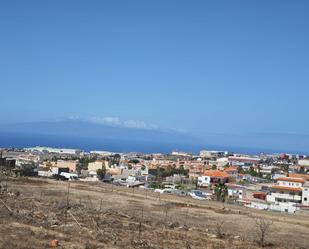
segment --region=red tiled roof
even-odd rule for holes
[[[287,177],[284,177],[276,179],[279,181],[286,181],[291,182],[304,183],[305,181],[304,179],[300,178]]]

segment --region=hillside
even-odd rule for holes
[[[222,205],[216,202],[201,202],[190,199],[152,193],[148,193],[141,189],[136,190],[104,184],[70,183],[63,182],[28,179],[10,179],[1,181],[3,187],[7,187],[8,192],[2,187],[1,202],[6,205],[0,205],[0,248],[25,248],[49,248],[51,241],[55,239],[59,241],[59,248],[74,248],[78,249],[103,248],[152,248],[156,249],[169,248],[203,249],[208,248],[259,248],[256,242],[258,238],[255,220],[259,218],[274,222],[266,241],[269,248],[308,248],[307,232],[309,227],[309,221],[308,217],[295,216],[250,210],[242,207]]]

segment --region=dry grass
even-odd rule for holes
[[[297,216],[288,216],[250,210],[241,207],[229,206],[224,207],[220,204],[211,202],[199,202],[190,199],[164,196],[148,193],[146,198],[145,192],[140,190],[134,190],[118,187],[111,189],[111,185],[101,184],[70,183],[69,209],[67,209],[67,183],[47,180],[25,179],[16,179],[8,182],[9,194],[0,196],[13,211],[12,216],[4,207],[0,205],[0,248],[50,248],[50,241],[57,238],[60,242],[60,248],[89,248],[145,248],[154,249],[181,248],[188,249],[229,248],[239,249],[243,248],[259,248],[254,242],[253,232],[255,217],[261,216],[274,222],[270,239],[271,248],[308,248],[307,233],[309,221]],[[220,228],[223,238],[218,238],[218,224],[223,224]],[[294,234],[293,240],[289,234]],[[19,191],[19,196],[14,195]]]

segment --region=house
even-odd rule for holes
[[[246,194],[245,188],[242,186],[234,184],[229,184],[229,183],[227,184],[228,188],[228,197],[231,199],[238,199],[243,200],[241,199],[245,198]]]
[[[217,167],[223,167],[229,164],[228,158],[226,157],[221,157],[223,158],[218,158],[216,159],[216,163]]]
[[[78,163],[78,160],[57,160],[57,167],[62,168],[69,168],[69,171],[72,172],[76,172]]]
[[[259,171],[264,177],[272,174],[273,170],[275,169],[275,167],[271,165],[261,165]]]
[[[108,166],[108,161],[101,160],[103,161],[97,161],[88,163],[88,171],[95,171],[95,172],[99,169],[103,169],[104,166],[107,170]]]
[[[206,170],[203,175],[203,176],[198,177],[198,186],[203,187],[207,187],[213,184],[220,183],[224,183],[228,182],[228,181],[231,176],[227,173],[223,171],[215,170]]]
[[[231,167],[226,167],[228,168],[224,169],[224,171],[233,177],[234,177],[236,178],[238,174],[238,168],[240,167],[236,166],[229,166]]]
[[[302,191],[303,191],[302,187],[305,182],[302,178],[282,177],[283,178],[278,178],[277,185],[271,186],[271,190],[269,195],[267,195],[266,199],[270,204],[270,209],[272,210],[284,212],[294,213],[300,208],[298,207],[302,201]]]

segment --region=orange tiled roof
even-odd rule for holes
[[[223,178],[229,178],[230,176],[229,174],[223,171],[215,170],[208,170],[204,171],[204,176],[216,177]]]
[[[305,181],[304,179],[300,178],[287,177],[284,177],[276,179],[279,181],[286,181],[291,182],[304,183]]]
[[[309,181],[309,175],[303,174],[291,173],[290,172],[289,177],[297,178],[301,178],[307,181]]]
[[[271,187],[271,188],[275,189],[291,191],[302,191],[302,189],[300,188],[291,187],[285,186],[280,186],[276,185]]]

